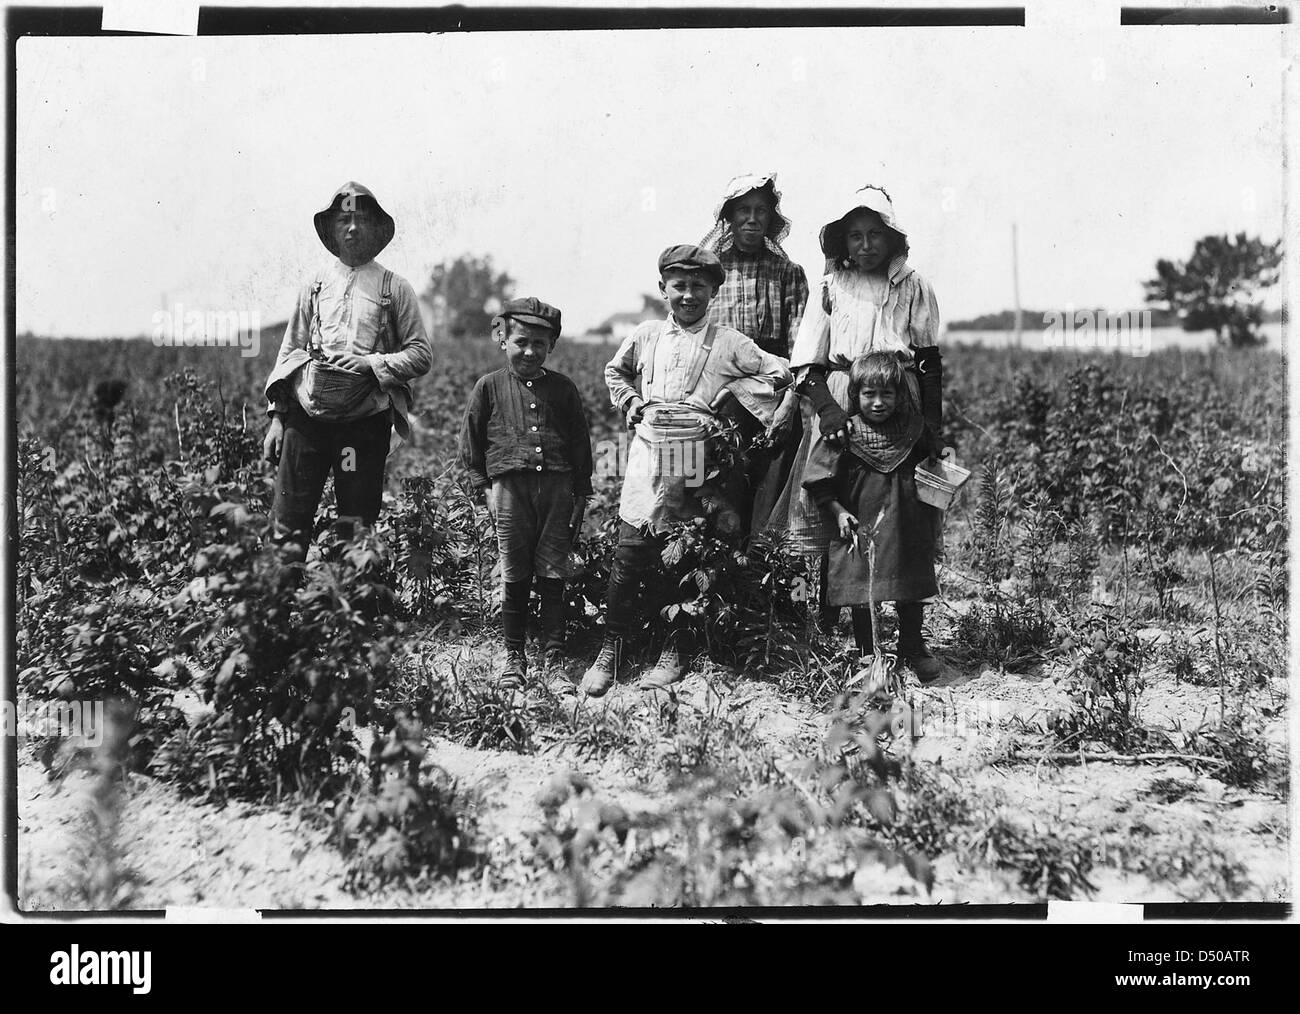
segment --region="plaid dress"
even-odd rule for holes
[[[750,338],[766,352],[788,359],[791,345],[799,327],[809,295],[809,287],[804,269],[768,246],[753,255],[742,253],[733,245],[718,253],[727,277],[708,310],[708,321],[733,328]]]
[[[787,360],[810,294],[804,270],[768,244],[756,254],[746,254],[733,245],[718,253],[727,277],[710,307],[709,319],[742,332],[767,352]],[[802,435],[798,417],[782,446],[752,448],[748,451],[745,481],[749,495],[740,499],[747,509],[742,509],[742,521],[755,533],[767,527],[773,506],[788,480]],[[724,411],[738,423],[747,448],[765,429],[748,414],[733,405]]]

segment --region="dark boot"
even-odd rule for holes
[[[504,582],[501,616],[505,647],[505,656],[498,679],[498,687],[504,691],[518,689],[524,685],[526,674],[525,642],[527,619],[527,605],[532,581]]]
[[[900,602],[896,604],[899,621],[899,655],[913,670],[922,683],[930,683],[944,674],[943,665],[932,653],[925,643],[922,632],[923,604],[915,602]]]
[[[580,688],[585,695],[592,697],[602,697],[616,680],[623,653],[623,639],[606,634],[598,655],[582,678]]]
[[[820,568],[818,620],[819,629],[825,634],[834,634],[842,616],[842,610],[840,606],[827,605],[829,574],[829,554],[823,554],[820,561]]]
[[[497,683],[498,688],[503,691],[512,691],[524,687],[527,671],[526,655],[522,645],[507,645],[505,652],[505,657]]]
[[[563,696],[574,693],[576,688],[568,668],[568,660],[562,648],[547,648],[543,657],[543,674],[549,688],[554,694]]]
[[[565,615],[564,580],[560,578],[539,578],[538,582],[541,598],[541,620],[543,644],[543,672],[548,685],[554,694],[565,695],[573,693],[575,688],[567,669],[567,661],[564,647],[565,639]]]
[[[654,689],[666,689],[684,679],[684,669],[676,632],[670,632],[666,639],[657,662],[653,668],[644,674],[638,685],[639,689],[647,690]]]

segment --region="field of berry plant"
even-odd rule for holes
[[[673,696],[618,686],[599,702],[556,696],[541,683],[513,696],[496,692],[495,548],[489,515],[470,499],[452,462],[461,411],[473,379],[498,363],[488,343],[435,344],[435,369],[418,383],[413,437],[393,457],[379,526],[345,541],[325,528],[304,565],[282,562],[266,540],[270,475],[259,461],[264,422],[260,389],[276,345],[246,360],[236,350],[156,348],[147,342],[18,340],[16,353],[16,675],[22,715],[105,702],[91,742],[32,728],[19,746],[19,891],[24,910],[158,909],[171,906],[318,908],[656,907],[1022,903],[1056,899],[1151,902],[1289,901],[1286,376],[1277,354],[1169,351],[1143,359],[952,347],[946,358],[947,439],[975,475],[945,520],[940,599],[926,611],[930,640],[954,675],[926,688],[905,674],[900,695],[865,697],[847,631],[819,631],[807,605],[815,580],[778,539],[734,547],[708,524],[679,531],[666,552],[668,579],[692,583],[699,593],[682,608],[702,648]],[[596,650],[617,511],[617,478],[599,478],[569,589],[572,671],[581,674]],[[619,439],[600,373],[610,349],[561,344],[552,364],[579,383],[598,442]]]

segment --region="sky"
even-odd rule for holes
[[[517,280],[517,290],[560,306],[569,330],[585,330],[656,289],[656,257],[665,246],[702,238],[727,180],[738,173],[775,170],[793,230],[786,249],[815,279],[822,271],[817,229],[847,210],[851,193],[865,183],[884,184],[911,239],[912,263],[933,285],[945,320],[994,312],[1012,305],[1011,227],[1018,225],[1021,302],[1026,307],[1136,307],[1158,258],[1186,258],[1199,235],[1246,230],[1273,240],[1283,235],[1284,35],[1295,27],[1122,28],[1110,22],[1055,19],[1023,28],[810,29],[191,38],[21,39],[17,49],[16,308],[18,331],[70,336],[148,334],[159,308],[257,311],[265,324],[285,318],[299,286],[329,256],[314,235],[311,218],[348,179],[368,185],[397,223],[396,238],[378,258],[422,290],[433,265],[465,253],[488,254]]]

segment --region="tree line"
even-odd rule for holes
[[[1155,277],[1143,282],[1145,300],[1152,312],[1152,327],[1180,326],[1187,332],[1214,330],[1217,340],[1237,347],[1261,345],[1266,341],[1260,325],[1282,319],[1281,311],[1265,311],[1259,295],[1278,281],[1282,254],[1282,241],[1269,243],[1241,232],[1235,236],[1209,235],[1197,240],[1191,256],[1185,261],[1157,260]],[[423,295],[433,310],[434,333],[460,339],[486,335],[499,306],[514,295],[515,279],[495,266],[491,257],[466,254],[434,267]],[[1015,310],[1006,310],[965,320],[948,322],[951,330],[1013,330],[1017,323]],[[1045,319],[1041,311],[1023,310],[1020,321],[1032,325]]]

